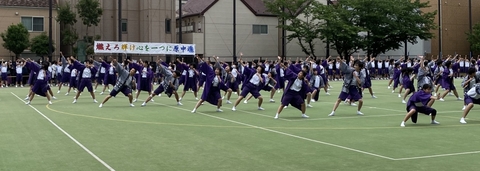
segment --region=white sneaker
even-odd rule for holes
[[[437,96],[437,93],[434,93],[433,96]]]
[[[72,102],[74,105],[77,101],[75,98],[74,101]]]
[[[463,112],[466,108],[465,104],[462,109]]]
[[[246,100],[244,100],[243,103],[246,104],[249,102]]]
[[[18,88],[18,85],[14,86],[17,88]]]
[[[23,100],[29,100],[29,97],[27,97]]]
[[[260,107],[258,107],[258,110],[264,110],[264,108]]]
[[[222,110],[218,108],[217,108],[216,112],[223,112],[223,110]]]
[[[401,96],[401,94],[398,94],[399,99]]]
[[[391,89],[391,86],[388,86],[388,89]]]
[[[403,120],[400,125],[401,127],[405,127],[405,122]]]
[[[30,101],[28,101],[24,104],[28,105],[32,102]]]
[[[97,90],[92,91],[95,93],[96,91]]]
[[[198,100],[197,96],[195,99],[196,100]]]
[[[132,103],[131,102],[130,107],[133,107],[136,106]]]
[[[458,101],[464,100],[462,98],[458,97],[457,100],[460,100]]]
[[[364,115],[361,111],[357,111],[357,115]]]
[[[372,98],[378,98],[374,95],[372,95]]]
[[[50,101],[47,102],[49,103],[47,104],[52,105],[52,102]]]
[[[406,104],[406,101],[404,100],[401,101],[403,102],[401,103]]]
[[[100,95],[103,95],[104,93],[105,92],[100,92]]]
[[[231,104],[232,102],[228,100],[227,101],[226,103],[228,104]]]
[[[190,112],[192,113],[196,113],[196,109],[194,109]]]
[[[330,95],[330,93],[328,92],[324,93],[327,95]]]
[[[137,101],[136,97],[133,101],[133,103],[137,102]]]
[[[307,104],[308,109],[309,108],[310,108],[314,107],[310,104]]]
[[[279,118],[279,114],[276,114],[274,118],[274,119],[278,119]]]
[[[460,123],[464,124],[468,123],[464,120],[466,119],[462,117],[460,120]]]
[[[66,96],[68,96],[69,95],[68,91],[65,95]]]
[[[352,106],[357,106],[357,104],[353,103],[349,104]]]
[[[431,124],[439,124],[441,123],[434,120],[433,121],[432,119]]]
[[[232,111],[236,111],[236,108],[234,107],[232,107]]]
[[[277,93],[280,93],[280,90],[277,90]]]
[[[154,102],[154,101],[153,97],[150,101]]]
[[[20,86],[23,88],[23,85]]]
[[[179,101],[182,101],[182,98],[179,98]]]
[[[275,100],[274,99],[270,99],[269,102],[274,103],[275,103]]]
[[[393,93],[396,91],[392,90],[392,94]]]
[[[177,102],[178,107],[179,106],[180,106],[184,105],[180,102]]]
[[[146,105],[146,103],[144,101],[141,105],[141,107],[147,106]]]
[[[335,116],[335,112],[333,111],[327,116]]]
[[[106,91],[111,92],[111,90],[109,89]]]
[[[317,102],[313,99],[312,98],[310,102]]]
[[[440,98],[439,101],[446,101],[442,98]]]
[[[305,118],[309,118],[309,116],[305,114],[301,114],[303,115],[300,117]]]
[[[57,98],[54,96],[51,97],[56,100]]]
[[[222,96],[222,101],[225,97],[226,96]]]
[[[451,93],[448,93],[449,96],[453,96],[453,93],[449,92]]]
[[[99,108],[102,108],[103,106],[103,104],[101,104],[100,103]]]
[[[284,109],[288,108],[288,106],[284,106]]]
[[[77,93],[77,90],[74,90],[74,93]]]
[[[94,103],[98,103],[98,102],[95,98],[93,101]]]
[[[60,90],[58,90],[57,93],[58,95],[60,92]]]

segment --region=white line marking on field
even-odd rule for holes
[[[311,139],[291,134],[278,131],[261,127],[240,122],[211,115],[210,115],[200,112],[197,111],[196,114],[200,114],[209,117],[229,122],[254,128],[262,130],[279,134],[295,138],[304,140],[321,144],[335,147],[343,149],[360,153],[377,157],[390,160],[396,160],[393,158],[384,156],[368,152],[355,149],[330,143],[325,142]],[[151,103],[159,104],[180,110],[191,112],[187,109],[165,105],[160,103],[152,102]]]
[[[441,157],[452,156],[462,155],[471,154],[476,154],[480,153],[480,151],[473,151],[469,152],[453,153],[447,154],[431,155],[427,156],[411,157],[405,158],[401,158],[393,159],[397,161],[408,160],[420,159],[431,158]]]
[[[292,121],[302,121],[319,120],[330,120],[334,119],[338,120],[345,119],[356,119],[365,118],[382,117],[397,116],[406,115],[404,114],[387,114],[385,115],[373,115],[361,116],[357,116],[341,117],[335,117],[337,116],[331,117],[325,116],[325,118],[316,118],[310,119],[294,120],[289,120]]]
[[[79,146],[83,149],[93,157],[107,168],[112,171],[116,171],[114,169],[101,159],[88,149],[78,141],[65,131],[49,118],[41,112],[34,107],[30,105],[27,105],[30,107],[47,120],[58,129],[73,141]],[[22,99],[12,92],[10,93],[21,101],[24,102],[23,99]]]

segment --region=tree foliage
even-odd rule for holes
[[[38,56],[47,56],[49,53],[49,38],[48,36],[45,32],[41,34],[37,36],[36,36],[32,39],[30,44],[31,44],[30,50]],[[55,47],[52,43],[53,50],[52,48],[52,54],[55,50]]]
[[[314,48],[320,32],[319,25],[322,23],[314,17],[314,13],[315,9],[321,5],[317,1],[307,0],[274,0],[270,1],[265,1],[266,6],[271,13],[277,15],[280,22],[285,21],[286,25],[279,24],[278,28],[284,29],[291,33],[286,36],[286,39],[290,42],[293,40],[297,40],[299,45],[304,53],[313,57],[316,58],[315,50]]]
[[[76,17],[76,13],[72,11],[71,5],[67,2],[63,5],[60,5],[58,11],[58,16],[56,20],[60,23],[62,29],[61,34],[61,44],[64,45],[68,46],[69,50],[73,51],[72,49],[78,39],[78,35],[76,31],[73,26],[77,21]]]
[[[480,52],[480,23],[476,24],[475,24],[472,30],[472,33],[467,33],[467,40],[470,44],[472,51],[476,52]]]
[[[80,0],[76,6],[79,16],[82,20],[83,24],[87,26],[87,28],[93,26],[97,26],[100,21],[100,17],[101,17],[103,13],[103,9],[100,6],[100,2],[97,0]]]
[[[23,51],[29,47],[29,33],[28,31],[23,24],[20,23],[15,25],[10,25],[6,31],[6,32],[0,34],[0,37],[4,40],[3,47],[16,54],[16,57],[20,57],[19,56]]]

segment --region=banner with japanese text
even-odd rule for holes
[[[130,42],[126,42],[104,41],[94,41],[94,53],[116,53],[139,54],[162,54],[185,55],[195,55],[195,44],[186,44],[164,43],[150,43]]]

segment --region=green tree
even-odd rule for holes
[[[418,38],[425,40],[433,38],[433,33],[430,31],[436,28],[434,21],[436,12],[425,12],[421,10],[430,7],[429,2],[420,2],[420,0],[392,0],[388,1],[380,0],[364,0],[360,1],[356,0],[346,0],[355,2],[349,4],[352,4],[352,8],[356,11],[355,15],[359,16],[359,22],[353,23],[365,29],[366,33],[363,37],[363,45],[362,50],[366,51],[368,55],[376,56],[391,50],[396,50],[403,46],[405,41],[413,44],[417,43]]]
[[[45,32],[41,34],[37,36],[36,36],[32,39],[30,44],[31,44],[30,50],[38,56],[47,56],[49,51],[49,38],[48,36]],[[55,46],[52,44],[53,47],[52,52],[52,54],[55,50]]]
[[[73,27],[73,25],[77,22],[76,15],[72,10],[70,3],[66,2],[64,5],[60,5],[58,9],[58,16],[56,20],[60,23],[61,30],[61,44],[64,45],[68,46],[69,53],[73,51],[73,46],[74,46],[78,39],[78,35],[76,31]]]
[[[100,6],[100,2],[97,0],[80,0],[76,5],[76,7],[78,11],[79,16],[81,19],[84,25],[87,26],[86,35],[86,39],[88,44],[89,35],[88,37],[88,28],[92,26],[96,26],[98,25],[100,21],[100,17],[102,16],[103,12],[102,8]]]
[[[470,44],[472,51],[476,52],[480,52],[480,23],[476,24],[475,24],[472,30],[472,33],[466,33],[467,35],[467,40]]]
[[[286,25],[279,24],[278,28],[284,29],[289,32],[286,38],[290,43],[293,40],[297,40],[299,45],[304,53],[313,57],[316,58],[315,51],[314,46],[315,48],[316,41],[319,37],[320,30],[319,29],[320,21],[313,17],[313,13],[314,9],[318,8],[321,4],[316,1],[308,0],[265,0],[266,7],[271,13],[278,16],[280,22],[283,23],[284,20]],[[303,19],[298,17],[303,15],[307,19]]]
[[[16,54],[17,59],[22,52],[29,47],[29,33],[28,31],[23,24],[20,23],[15,25],[10,25],[6,31],[6,32],[0,34],[0,37],[4,40],[3,47]]]
[[[328,40],[330,41],[330,48],[334,49],[342,56],[347,57],[346,60],[349,60],[348,56],[352,54],[356,51],[363,47],[361,40],[360,33],[366,30],[365,29],[354,24],[352,24],[358,22],[358,18],[355,14],[355,11],[351,9],[351,4],[344,1],[341,3],[336,5],[328,6],[324,5],[320,6],[314,12],[314,17],[320,20],[326,21],[319,28],[321,33],[320,38],[325,41]]]

